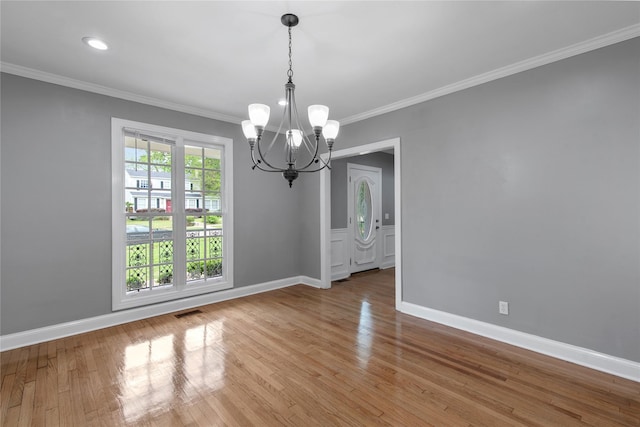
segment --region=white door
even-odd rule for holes
[[[351,252],[350,273],[379,268],[380,258],[377,238],[381,223],[381,199],[382,195],[381,180],[382,173],[381,168],[372,167],[348,163],[348,178],[349,182],[348,191],[349,225],[349,236],[351,243]]]

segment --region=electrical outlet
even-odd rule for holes
[[[499,313],[504,315],[508,315],[509,313],[509,303],[505,301],[499,301]]]
[[[385,213],[384,216],[385,220],[388,220],[389,218],[389,213]]]

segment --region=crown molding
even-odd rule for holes
[[[11,74],[77,89],[108,96],[171,110],[238,124],[242,121],[239,118],[222,114],[209,110],[137,94],[87,82],[70,78],[5,62],[0,62],[0,71]]]
[[[349,124],[401,109],[472,87],[538,67],[607,46],[640,36],[640,23],[630,26],[563,48],[531,58],[445,86],[436,89],[419,95],[402,100],[365,112],[344,118],[340,120],[341,125]]]
[[[531,58],[445,86],[371,110],[344,118],[340,120],[341,125],[346,125],[421,103],[452,93],[551,63],[640,36],[640,23],[630,26],[563,48]],[[5,62],[0,62],[0,71],[24,77],[135,102],[232,123],[238,124],[243,120],[237,117],[226,115],[210,110],[158,99],[66,77]],[[276,127],[268,130],[277,131]]]

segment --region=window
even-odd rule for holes
[[[112,123],[112,203],[113,263],[112,306],[116,310],[176,299],[233,287],[232,238],[232,156],[230,139],[113,118]],[[149,183],[160,178],[161,185],[156,189]],[[130,209],[125,200],[134,200],[134,209]]]
[[[216,212],[220,210],[220,200],[218,199],[205,199],[205,209],[209,211],[210,212]]]

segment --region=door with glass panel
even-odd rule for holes
[[[349,233],[351,244],[351,252],[350,273],[379,268],[380,262],[378,235],[381,223],[381,180],[382,170],[378,168],[348,163],[348,199]]]

